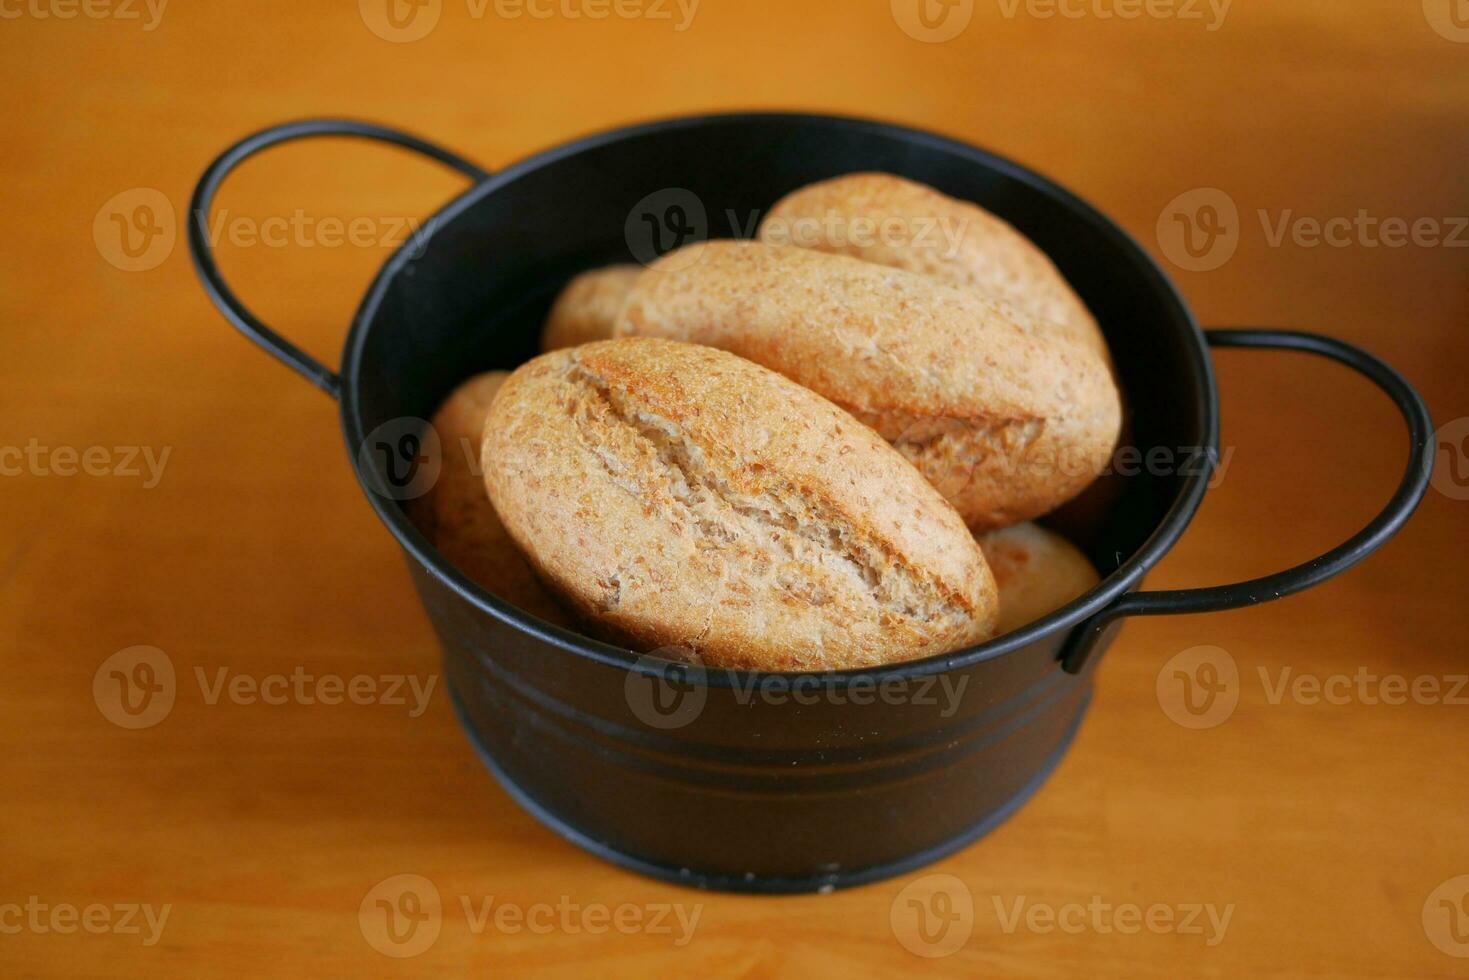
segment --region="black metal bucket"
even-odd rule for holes
[[[1203,333],[1162,271],[1123,231],[1083,201],[1027,169],[959,142],[895,125],[811,115],[749,114],[678,119],[619,130],[561,146],[492,175],[452,154],[394,130],[339,119],[294,123],[258,133],[225,152],[204,174],[192,202],[189,241],[205,288],[233,324],[339,401],[348,454],[375,509],[400,544],[443,647],[447,679],[466,729],[487,764],[522,805],[569,840],[634,871],[702,887],[767,892],[826,890],[900,874],[963,846],[1001,822],[1034,792],[1063,755],[1089,702],[1092,669],[1124,616],[1208,611],[1260,603],[1312,586],[1361,560],[1398,530],[1421,499],[1430,474],[1432,423],[1420,398],[1398,373],[1360,349],[1318,335],[1258,330]],[[1103,324],[1133,416],[1135,447],[1203,450],[1204,463],[1132,476],[1084,542],[1106,579],[1092,592],[1039,622],[971,650],[880,669],[817,675],[708,671],[629,653],[544,623],[486,593],[444,561],[406,519],[395,493],[390,454],[360,451],[376,430],[429,416],[454,384],[481,370],[513,367],[533,354],[541,321],[558,289],[579,270],[630,259],[628,228],[636,206],[681,187],[706,209],[709,237],[748,236],[756,216],[796,186],[866,169],[897,173],[983,205],[1011,222],[1048,252]],[[1286,348],[1324,355],[1355,368],[1392,396],[1409,423],[1409,471],[1386,509],[1349,542],[1302,566],[1248,583],[1168,592],[1137,592],[1142,577],[1178,539],[1202,500],[1217,451],[1218,409],[1207,345]],[[239,162],[275,144],[317,135],[367,138],[419,150],[475,181],[386,263],[355,316],[337,375],[256,320],[224,284],[207,245],[208,212],[219,184]]]

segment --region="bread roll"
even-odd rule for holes
[[[931,278],[846,257],[793,247],[717,240],[693,245],[658,260],[637,281],[616,327],[618,336],[658,336],[724,348],[779,372],[834,401],[882,434],[938,488],[974,530],[993,529],[1039,516],[1077,495],[1107,464],[1120,423],[1119,396],[1108,367],[1094,349],[1077,343],[1053,325],[1021,316],[973,290],[950,286]]]
[[[625,339],[589,344],[540,356],[513,373],[492,407],[482,450],[488,491],[507,528],[547,581],[612,638],[640,651],[679,646],[707,665],[772,670],[817,670],[862,667],[948,652],[989,638],[996,618],[995,585],[979,548],[951,507],[891,447],[832,403],[773,372],[720,350],[656,339]]]
[[[488,497],[479,464],[479,452],[490,404],[510,374],[498,371],[481,374],[463,383],[449,396],[431,421],[440,439],[442,462],[439,477],[428,493],[410,503],[409,518],[447,560],[484,589],[548,622],[570,627],[571,620],[544,589],[499,520]]]
[[[563,290],[554,303],[543,330],[541,344],[543,352],[611,337],[614,325],[634,282],[644,269],[637,265],[616,265],[587,272],[574,278]]]
[[[974,288],[1013,305],[1025,314],[1060,324],[1069,334],[1109,359],[1106,344],[1097,322],[1045,253],[1008,223],[973,203],[949,197],[925,185],[886,173],[857,173],[802,187],[777,203],[762,222],[759,239],[771,244],[786,244],[836,253],[937,278],[952,285]]]
[[[1024,523],[980,536],[979,542],[995,577],[999,592],[999,634],[1008,633],[1039,619],[1081,596],[1098,584],[1099,577],[1083,553],[1063,537],[1032,523]]]

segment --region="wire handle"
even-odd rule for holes
[[[208,233],[210,212],[216,194],[226,177],[245,161],[271,147],[302,139],[324,137],[360,138],[413,150],[437,161],[479,183],[491,174],[460,156],[410,134],[374,124],[344,119],[315,119],[276,125],[252,134],[224,151],[205,171],[195,188],[190,205],[189,244],[195,268],[207,294],[226,319],[245,335],[337,400],[340,396],[340,376],[263,323],[240,300],[225,281],[217,265]]]
[[[1205,330],[1210,346],[1300,351],[1326,357],[1352,368],[1386,392],[1400,410],[1408,426],[1410,455],[1407,471],[1388,505],[1356,535],[1321,556],[1281,572],[1229,585],[1175,590],[1128,593],[1074,629],[1060,653],[1064,670],[1079,674],[1105,631],[1121,617],[1209,612],[1256,605],[1288,596],[1321,583],[1361,562],[1399,531],[1417,507],[1428,486],[1434,461],[1433,424],[1425,403],[1408,381],[1397,371],[1367,351],[1339,340],[1310,332],[1260,329]]]

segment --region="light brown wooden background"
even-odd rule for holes
[[[410,127],[495,167],[576,135],[634,120],[722,108],[787,107],[873,115],[950,133],[1036,166],[1088,197],[1161,256],[1154,226],[1168,201],[1195,187],[1223,189],[1242,212],[1239,253],[1215,272],[1172,272],[1206,324],[1277,324],[1324,330],[1379,352],[1420,384],[1440,425],[1469,415],[1466,250],[1269,245],[1256,213],[1444,219],[1469,214],[1469,45],[1438,34],[1418,0],[1236,0],[1220,28],[1176,17],[1102,18],[1111,0],[1071,0],[1080,20],[979,0],[967,29],[948,43],[919,43],[899,29],[887,1],[703,0],[688,31],[654,19],[474,18],[463,0],[444,0],[438,27],[417,43],[389,43],[370,32],[355,2],[168,3],[161,21],[51,17],[67,0],[6,0],[1,25],[0,446],[170,448],[163,479],[23,473],[0,481],[0,903],[172,905],[160,943],[122,934],[0,933],[0,976],[718,975],[1224,977],[1466,976],[1469,965],[1430,943],[1421,916],[1430,892],[1469,869],[1469,706],[1271,703],[1257,673],[1465,674],[1467,487],[1442,478],[1405,534],[1357,570],[1311,593],[1252,611],[1131,623],[1099,674],[1097,703],[1072,753],[1036,799],[994,835],[930,870],[959,876],[976,899],[972,936],[956,955],[927,961],[902,948],[889,923],[894,896],[918,875],[828,896],[769,899],[698,894],[624,874],[563,843],[517,808],[481,769],[439,693],[421,718],[391,706],[207,704],[193,673],[436,674],[437,650],[396,551],[351,478],[330,402],[235,335],[202,297],[181,240],[155,269],[121,272],[94,242],[93,220],[115,194],[141,187],[162,192],[182,219],[193,180],[217,150],[256,127],[296,117],[343,113]],[[1357,529],[1388,496],[1403,462],[1403,428],[1383,398],[1342,370],[1289,356],[1228,352],[1218,359],[1230,469],[1151,586],[1211,584],[1274,570],[1323,550]],[[219,203],[236,216],[421,217],[460,186],[433,166],[362,144],[309,144],[270,154],[232,181]],[[329,362],[384,247],[304,247],[225,247],[224,268],[262,316]],[[702,904],[694,940],[677,949],[666,935],[471,934],[457,897],[520,904]],[[1235,905],[1226,937],[1211,949],[1200,935],[1003,931],[992,898],[1057,906],[1104,902]],[[431,878],[449,906],[438,942],[413,960],[381,957],[358,930],[358,903],[376,882],[402,872]],[[111,653],[138,643],[163,649],[179,671],[179,701],[161,725],[135,732],[111,725],[93,701],[92,676]],[[1245,678],[1234,717],[1207,732],[1179,728],[1159,709],[1154,679],[1170,656],[1199,644],[1227,649]]]

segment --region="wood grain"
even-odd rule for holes
[[[1417,1],[1235,3],[1219,29],[1181,18],[1101,18],[1107,0],[1066,5],[1084,17],[1041,17],[1033,4],[977,0],[968,28],[944,44],[905,35],[885,2],[798,5],[772,0],[703,0],[688,30],[651,19],[507,18],[450,0],[425,39],[391,44],[367,29],[355,3],[168,4],[159,22],[36,16],[65,7],[37,0],[0,22],[6,151],[0,155],[0,447],[101,447],[169,449],[162,477],[60,475],[28,462],[0,490],[0,974],[9,977],[588,975],[812,976],[1381,977],[1469,975],[1426,937],[1422,911],[1435,887],[1469,871],[1469,705],[1272,702],[1258,673],[1463,675],[1468,488],[1443,477],[1407,531],[1359,569],[1310,593],[1252,611],[1131,623],[1099,674],[1097,701],[1073,751],[1037,798],[993,836],[924,872],[956,875],[975,899],[971,937],[951,956],[924,960],[903,947],[890,924],[894,898],[923,874],[826,896],[768,899],[699,894],[632,877],[583,854],[534,823],[483,773],[439,692],[417,718],[403,705],[208,703],[194,676],[438,674],[436,645],[399,557],[349,475],[331,403],[232,334],[201,294],[180,241],[155,269],[122,272],[94,245],[93,222],[105,202],[134,187],[158,190],[181,217],[193,181],[213,154],[249,130],[294,117],[338,113],[411,127],[494,167],[579,134],[642,118],[749,105],[830,110],[896,119],[992,147],[1063,180],[1163,256],[1154,230],[1167,203],[1195,187],[1225,190],[1241,211],[1239,252],[1213,272],[1171,271],[1205,323],[1314,327],[1368,347],[1404,370],[1423,390],[1440,424],[1469,416],[1466,253],[1455,248],[1273,245],[1257,216],[1448,218],[1469,214],[1469,46],[1436,33]],[[1271,571],[1327,548],[1360,526],[1389,495],[1403,461],[1403,428],[1383,399],[1342,370],[1284,355],[1228,351],[1218,357],[1229,467],[1185,539],[1150,580],[1153,587],[1210,584]],[[219,202],[234,217],[420,218],[460,184],[403,154],[334,142],[275,151],[229,182]],[[286,247],[226,245],[224,268],[261,316],[328,362],[385,247],[330,246],[301,233]],[[458,898],[517,905],[700,905],[694,937],[471,929]],[[1057,907],[1104,903],[1234,905],[1226,936],[1003,928],[994,901]],[[1217,729],[1187,731],[1159,710],[1156,675],[1173,655],[1201,644],[1228,650],[1244,677],[1238,710]],[[131,732],[110,723],[91,696],[94,673],[111,654],[142,643],[164,651],[180,677],[178,702],[160,725]],[[431,879],[447,907],[437,942],[410,960],[380,956],[359,929],[358,906],[377,882],[405,872]],[[162,936],[19,930],[3,907],[34,897],[52,906],[170,905]]]

